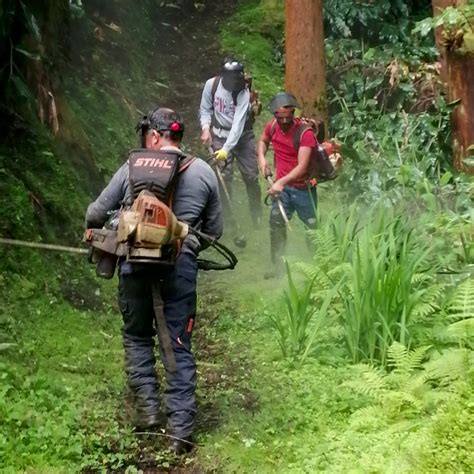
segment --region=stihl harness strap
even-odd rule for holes
[[[158,284],[153,284],[152,287],[153,303],[153,307],[155,315],[156,328],[159,334],[159,338],[166,361],[166,369],[173,374],[176,370],[176,360],[172,345],[171,337],[169,333],[163,309],[163,301],[161,295],[160,289]]]

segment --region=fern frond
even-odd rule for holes
[[[454,342],[458,342],[464,339],[468,340],[470,339],[474,339],[474,318],[468,318],[452,323],[445,328],[442,332],[442,338],[444,335],[444,340]]]
[[[317,261],[318,265],[324,268],[329,269],[331,265],[329,265],[330,261],[332,264],[336,259],[337,252],[335,252],[336,246],[336,241],[327,228],[319,228],[321,229],[312,230],[308,231],[308,235],[310,239],[316,248],[315,259]]]
[[[396,341],[389,347],[387,354],[388,356],[388,365],[395,368],[395,370],[399,369],[401,372],[401,368],[404,367],[406,358],[408,353],[407,347]]]
[[[438,307],[435,303],[429,302],[419,302],[414,308],[411,315],[412,322],[417,322],[417,321],[425,319],[436,311]]]
[[[377,400],[381,399],[388,388],[384,372],[380,369],[370,366],[365,366],[361,375],[361,379],[352,381],[347,384],[359,393],[365,395],[367,395]]]
[[[344,276],[348,276],[351,274],[352,270],[352,266],[351,264],[347,262],[343,262],[329,270],[327,274],[334,281],[338,281]]]
[[[431,346],[421,346],[411,351],[407,354],[406,363],[406,367],[409,372],[413,372],[413,371],[421,368],[423,360],[425,359],[427,353]]]
[[[298,269],[300,271],[306,276],[310,279],[313,279],[318,273],[318,268],[315,264],[311,263],[303,262],[295,262],[294,264],[294,268]]]
[[[412,322],[414,322],[425,319],[436,311],[440,309],[440,303],[443,293],[445,286],[441,284],[433,284],[425,288],[419,302],[415,306],[412,311],[411,318],[412,316]]]
[[[456,289],[447,306],[447,312],[449,315],[450,319],[461,320],[461,319],[474,318],[474,276],[463,281]]]
[[[472,370],[474,362],[474,353],[467,349],[449,349],[423,366],[432,379],[440,381],[442,383],[448,383],[454,380],[462,380],[467,378],[470,371]]]
[[[355,431],[364,431],[369,429],[372,431],[382,428],[387,425],[387,418],[383,412],[378,405],[372,405],[357,410],[351,415],[350,419],[349,428]]]
[[[414,376],[412,376],[405,380],[401,389],[402,390],[407,393],[415,394],[418,396],[420,396],[431,388],[429,386],[427,383],[431,378],[431,375],[427,371],[423,370],[422,372]]]
[[[415,273],[412,278],[411,281],[414,286],[418,286],[422,283],[424,283],[432,279],[425,273]]]

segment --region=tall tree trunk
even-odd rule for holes
[[[327,117],[326,81],[323,18],[323,0],[286,0],[285,5],[286,24],[285,22],[286,58],[285,87],[287,92],[293,93],[301,104],[303,115],[310,116],[326,121]]]
[[[443,36],[443,28],[440,26],[435,29],[435,40],[436,46],[440,55],[440,62],[441,66],[440,75],[442,81],[446,83],[448,80],[447,71],[447,67],[446,50],[444,45]],[[444,9],[450,6],[454,6],[457,0],[432,0],[432,5],[433,17],[440,15]]]
[[[454,111],[452,116],[453,136],[453,163],[455,168],[459,170],[464,170],[470,174],[474,174],[474,166],[466,164],[464,161],[468,156],[474,156],[474,150],[468,150],[469,146],[474,146],[474,51],[468,51],[461,53],[456,51],[452,51],[447,54],[448,76],[448,96],[450,101],[452,101],[460,99],[460,103]]]
[[[441,56],[441,79],[447,83],[448,101],[460,100],[459,104],[454,111],[451,118],[453,137],[453,164],[456,169],[465,171],[474,175],[474,167],[466,165],[463,160],[469,155],[474,155],[474,151],[468,151],[469,146],[474,145],[474,101],[474,52],[464,41],[460,46],[455,38],[444,38],[442,27],[438,27],[435,33],[436,44]],[[436,16],[442,13],[444,9],[451,6],[458,7],[467,4],[466,0],[432,0],[433,15]]]

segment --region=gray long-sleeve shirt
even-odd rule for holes
[[[222,211],[219,196],[219,191],[217,179],[211,167],[201,159],[195,159],[179,176],[173,195],[172,206],[173,212],[179,220],[191,226],[199,228],[202,232],[218,238],[222,235],[223,229]],[[118,170],[96,200],[89,205],[86,214],[86,226],[91,227],[100,227],[108,220],[109,212],[118,209],[122,202],[130,202],[129,175],[129,166],[127,161]],[[188,236],[185,240],[182,250],[191,249],[197,254],[199,250],[199,244],[194,236]],[[162,150],[170,149],[176,151],[173,146]]]
[[[247,88],[243,89],[237,96],[237,105],[234,105],[232,93],[224,88],[220,79],[213,101],[212,98],[212,87],[215,77],[206,81],[202,94],[200,106],[200,121],[202,129],[211,127],[212,116],[214,115],[217,122],[229,130],[214,128],[213,132],[217,134],[220,138],[226,137],[226,141],[222,148],[229,153],[237,144],[243,132],[246,120],[248,116],[250,104],[250,93]]]

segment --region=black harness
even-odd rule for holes
[[[130,193],[132,202],[136,199],[141,191],[147,190],[151,192],[161,201],[169,205],[173,191],[176,185],[179,174],[185,170],[196,158],[182,153],[176,150],[164,150],[134,149],[129,152],[129,177]]]
[[[129,179],[130,193],[132,204],[142,190],[149,190],[161,201],[171,207],[172,194],[176,186],[179,175],[189,167],[196,158],[190,155],[186,155],[178,150],[166,150],[134,149],[129,152]],[[189,225],[189,233],[205,241],[227,260],[227,263],[220,263],[208,260],[198,259],[198,268],[205,270],[216,270],[233,269],[238,261],[234,253],[214,238],[203,233]],[[168,256],[172,260],[176,256],[170,247]]]

